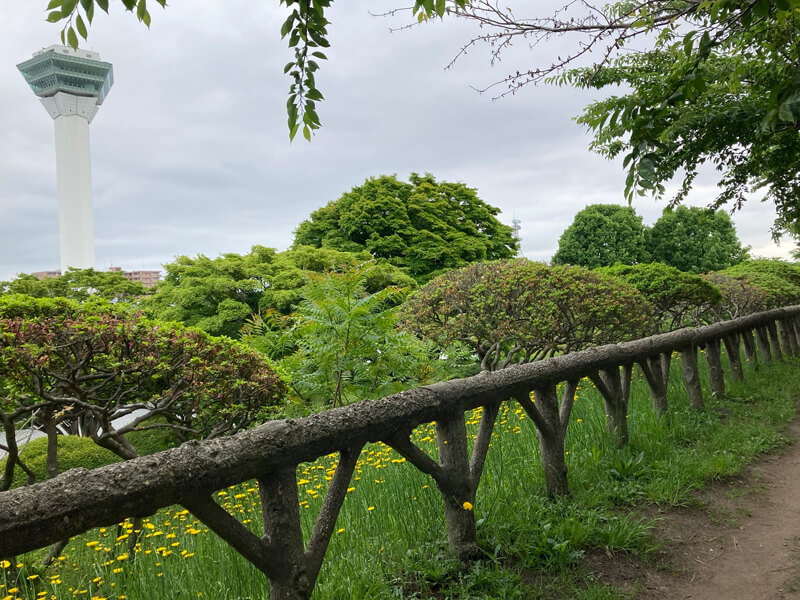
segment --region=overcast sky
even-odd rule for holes
[[[288,82],[281,69],[294,56],[278,35],[283,16],[274,0],[172,0],[166,11],[153,4],[150,31],[113,1],[111,15],[97,14],[86,46],[114,65],[115,83],[90,128],[97,268],[158,269],[178,255],[245,253],[256,243],[283,250],[291,244],[294,229],[308,214],[374,175],[430,172],[441,180],[460,181],[478,189],[479,197],[502,210],[501,220],[510,225],[514,215],[521,220],[522,252],[531,259],[548,260],[556,249],[559,236],[579,210],[591,203],[623,203],[624,174],[619,163],[610,162],[588,151],[589,135],[571,120],[593,96],[568,88],[530,87],[497,102],[470,89],[487,85],[513,69],[549,62],[558,47],[518,48],[502,64],[491,67],[486,49],[476,49],[449,70],[443,69],[476,29],[468,23],[450,21],[390,34],[407,16],[392,20],[369,16],[398,4],[382,0],[337,2],[331,12],[329,61],[323,63],[316,83],[326,98],[319,110],[323,126],[312,142],[288,141],[285,110]],[[0,0],[0,281],[22,272],[59,268],[54,125],[15,67],[38,49],[58,42],[59,26],[44,22],[46,0]],[[789,240],[775,248],[768,235],[775,207],[753,201],[734,217],[740,239],[760,256],[786,256],[794,246]],[[649,225],[660,215],[664,203],[642,197],[633,206]],[[705,205],[715,196],[714,178],[704,177],[688,203]]]

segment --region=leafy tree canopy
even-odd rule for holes
[[[115,301],[131,301],[148,293],[141,283],[131,281],[123,276],[120,272],[105,272],[92,269],[70,269],[58,277],[40,279],[32,275],[21,274],[9,282],[0,282],[0,294],[23,294],[35,297],[60,297],[83,301],[91,297]]]
[[[743,248],[728,214],[721,210],[714,211],[696,207],[680,206],[674,209],[667,208],[649,231],[649,250],[653,261],[662,262],[685,272],[700,273],[723,270],[748,258],[748,248]]]
[[[650,259],[646,248],[645,229],[640,218],[631,207],[617,205],[597,204],[588,206],[576,214],[572,224],[564,231],[559,241],[559,247],[552,260],[554,264],[568,264],[594,268],[613,265],[617,263],[629,265],[646,262]]]
[[[510,227],[499,222],[496,217],[500,210],[481,201],[475,190],[461,183],[437,182],[431,174],[421,176],[412,172],[409,183],[398,181],[395,175],[368,179],[365,183],[311,214],[310,219],[302,222],[295,233],[295,245],[306,245],[352,252],[367,251],[377,258],[385,258],[392,264],[402,267],[416,279],[423,282],[443,271],[479,261],[513,257],[519,247]]]
[[[698,319],[720,303],[721,297],[719,290],[711,283],[698,275],[686,273],[662,263],[649,263],[629,266],[618,265],[601,270],[605,273],[622,279],[637,289],[652,305],[656,332],[668,331],[692,324],[698,325]]]
[[[527,362],[596,345],[637,338],[652,329],[651,310],[647,301],[636,289],[612,276],[573,266],[551,266],[522,259],[475,264],[445,273],[411,295],[402,308],[404,327],[444,348],[455,341],[466,344],[476,352],[485,370],[497,370],[519,362]]]
[[[199,328],[211,334],[237,337],[242,324],[254,313],[265,312],[271,308],[283,313],[290,312],[301,297],[303,288],[307,283],[306,271],[320,272],[340,270],[356,264],[374,260],[368,252],[355,253],[298,246],[291,250],[279,253],[270,248],[255,245],[247,255],[231,253],[212,259],[202,255],[192,258],[185,256],[178,257],[175,262],[165,265],[166,277],[158,286],[155,294],[147,300],[144,307],[159,319],[182,322]],[[389,285],[414,286],[415,282],[396,267],[383,263],[375,266],[367,282],[368,289],[373,292]]]
[[[658,197],[664,196],[666,183],[678,177],[683,181],[670,203],[680,203],[689,192],[702,163],[713,163],[719,173],[720,192],[712,206],[728,205],[737,209],[757,192],[776,204],[775,236],[800,219],[800,137],[797,130],[800,113],[800,56],[798,3],[793,0],[756,0],[744,1],[714,0],[705,2],[645,2],[662,10],[688,11],[687,29],[663,30],[652,51],[626,54],[604,66],[574,70],[561,80],[578,86],[600,88],[623,86],[631,92],[592,103],[578,120],[594,132],[593,148],[609,158],[622,155],[628,172],[626,194],[653,192]]]

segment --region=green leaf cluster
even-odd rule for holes
[[[320,273],[307,272],[301,298],[292,314],[284,316],[273,310],[248,322],[243,329],[243,341],[277,359],[292,381],[292,388],[306,409],[342,405],[361,400],[378,398],[428,381],[436,370],[436,361],[427,347],[412,335],[397,328],[397,311],[410,287],[386,286],[370,293],[369,284],[376,268],[375,261],[340,271]]]
[[[73,49],[77,49],[79,44],[79,36],[84,40],[88,39],[88,27],[93,21],[95,5],[108,14],[109,8],[109,0],[50,0],[47,6],[48,13],[46,18],[47,22],[56,23],[64,22],[60,35],[62,44],[71,46]],[[151,21],[151,17],[147,7],[147,0],[121,0],[125,10],[134,14],[139,21],[149,28]],[[163,8],[167,5],[167,0],[153,0]]]
[[[294,247],[302,245],[352,252],[368,251],[374,257],[387,259],[391,264],[401,267],[419,282],[425,282],[438,274],[473,262],[514,257],[519,244],[512,234],[512,229],[497,220],[498,209],[483,202],[474,190],[461,183],[437,182],[431,174],[421,176],[413,172],[408,183],[400,181],[394,175],[371,178],[334,201],[312,213],[309,219],[302,222],[295,233]]]
[[[325,12],[330,6],[331,0],[280,0],[280,4],[286,6],[290,12],[281,29],[282,38],[288,38],[289,47],[295,50],[295,59],[284,66],[284,73],[288,74],[292,81],[290,85],[287,105],[289,136],[292,141],[300,129],[307,142],[311,140],[312,133],[320,127],[320,120],[316,110],[316,102],[323,100],[323,94],[317,89],[315,73],[319,67],[318,60],[326,60],[326,55],[318,48],[326,48],[330,46],[327,37],[327,27],[329,23],[325,16]]]

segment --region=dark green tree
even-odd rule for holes
[[[613,265],[618,263],[628,265],[648,262],[649,258],[646,246],[645,231],[641,218],[635,212],[633,208],[617,205],[597,204],[588,206],[576,214],[572,224],[564,231],[559,241],[559,247],[552,260],[553,264],[568,264],[594,268]]]
[[[685,272],[694,273],[703,273],[722,270],[739,263],[748,258],[748,249],[742,246],[729,215],[721,210],[714,211],[696,207],[680,206],[674,209],[666,209],[649,231],[648,247],[653,261],[662,262]]]
[[[498,209],[483,202],[474,190],[461,183],[438,182],[430,175],[411,174],[409,183],[398,181],[394,175],[372,178],[316,211],[297,228],[294,244],[336,249],[350,252],[367,251],[377,258],[384,258],[393,264],[402,267],[417,280],[423,282],[445,270],[460,267],[473,262],[513,257],[519,245],[512,235],[512,228],[497,221]]]

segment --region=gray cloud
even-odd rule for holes
[[[468,23],[448,22],[390,34],[387,30],[403,21],[369,17],[368,10],[380,10],[381,3],[361,1],[335,4],[332,14],[330,60],[323,65],[317,81],[326,99],[319,109],[324,126],[311,145],[301,140],[289,145],[284,108],[288,84],[281,69],[293,56],[278,35],[283,12],[272,2],[175,0],[164,12],[155,7],[150,31],[116,7],[110,15],[97,15],[88,45],[114,64],[116,82],[90,129],[98,267],[155,268],[181,254],[245,252],[255,243],[285,249],[291,242],[293,230],[309,213],[372,176],[388,173],[431,172],[441,179],[460,180],[477,189],[484,200],[502,209],[502,220],[522,219],[523,250],[528,257],[546,260],[556,248],[558,238],[578,210],[594,202],[622,202],[623,173],[619,164],[607,161],[587,151],[589,136],[571,120],[592,97],[588,92],[552,87],[532,88],[495,102],[469,88],[484,86],[511,70],[558,52],[560,46],[515,48],[499,66],[491,69],[485,49],[477,48],[448,70],[443,70],[472,31]],[[0,280],[21,272],[56,268],[58,253],[53,124],[13,66],[39,48],[57,42],[58,27],[43,22],[45,0],[7,3],[0,26],[0,100],[5,108],[0,120]],[[787,253],[791,244],[776,250],[768,239],[773,207],[754,202],[735,218],[741,238],[761,253]],[[656,220],[664,205],[644,198],[634,205],[647,223]],[[703,205],[714,197],[713,182],[703,180],[690,202]]]

